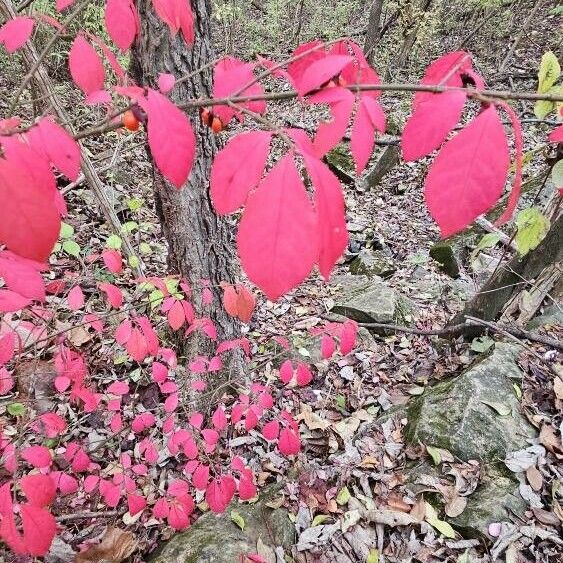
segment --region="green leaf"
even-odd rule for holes
[[[301,355],[305,357],[311,357],[311,355],[309,351],[305,348],[304,347],[300,347],[297,352]]]
[[[62,222],[61,224],[60,233],[60,238],[65,239],[72,238],[74,234],[74,228],[70,225],[66,223]]]
[[[470,563],[469,556],[469,550],[467,550],[457,558],[457,563]]]
[[[549,51],[542,56],[538,74],[538,93],[544,93],[548,92],[558,79],[561,72],[561,68],[556,56],[553,52]]]
[[[372,549],[371,551],[370,549],[368,556],[366,560],[366,563],[379,563],[379,551],[376,549]]]
[[[488,401],[482,400],[481,402],[494,410],[501,416],[507,416],[511,414],[511,410],[510,406],[498,402]]]
[[[450,524],[444,521],[434,517],[427,517],[426,520],[427,522],[444,536],[451,539],[455,538],[456,534],[454,530]]]
[[[164,295],[162,291],[158,289],[154,289],[156,290],[151,291],[148,297],[148,299],[150,303],[151,309],[153,309],[158,308],[161,304],[164,298]]]
[[[552,180],[556,188],[563,188],[563,159],[558,161],[557,161],[552,170],[552,175],[551,173]]]
[[[555,103],[548,100],[537,100],[534,105],[534,115],[539,119],[543,119],[555,109]]]
[[[311,527],[317,526],[322,524],[331,518],[331,516],[329,515],[323,514],[319,514],[314,517],[314,518],[312,522]]]
[[[494,344],[495,341],[491,338],[487,336],[473,338],[470,348],[474,351],[479,353],[483,353],[490,349]]]
[[[346,409],[346,399],[344,395],[340,394],[335,396],[335,401],[336,405],[339,409],[344,410]]]
[[[531,250],[535,249],[545,237],[550,227],[549,220],[535,207],[530,207],[519,212],[516,218],[516,223],[518,231],[516,235],[515,240],[519,252],[523,257]]]
[[[136,257],[138,256],[129,256],[128,259],[128,263],[131,268],[136,268],[138,267],[140,263],[139,258]]]
[[[26,408],[24,404],[20,403],[10,403],[12,404],[8,404],[6,408],[8,413],[13,416],[22,416],[26,413]]]
[[[336,499],[337,504],[341,506],[347,504],[351,497],[351,495],[347,487],[343,487],[338,493]]]
[[[122,239],[118,236],[114,234],[112,234],[107,238],[106,243],[106,247],[112,249],[117,250],[121,249],[122,243]]]
[[[127,233],[132,233],[139,228],[139,226],[137,222],[133,221],[128,221],[122,225],[121,230]]]
[[[500,233],[486,233],[481,239],[477,245],[476,250],[480,251],[485,249],[494,247],[500,240]]]
[[[168,278],[165,283],[167,289],[170,294],[175,294],[178,290],[179,280],[174,278]]]
[[[136,211],[140,209],[143,205],[144,204],[144,200],[140,198],[132,198],[127,201],[128,208],[132,211]]]
[[[515,383],[513,383],[513,387],[517,398],[519,401],[522,397],[522,392],[520,387]]]
[[[243,517],[238,512],[234,510],[230,512],[230,518],[243,532],[245,527],[246,523]]]
[[[433,461],[435,465],[439,465],[441,462],[441,454],[439,449],[431,446],[426,446],[427,453],[431,456]]]
[[[62,247],[63,251],[72,256],[77,257],[80,255],[81,248],[80,247],[75,241],[67,239],[63,241]]]
[[[148,255],[152,253],[152,249],[150,245],[148,243],[142,242],[141,242],[139,246],[139,249],[142,254]]]

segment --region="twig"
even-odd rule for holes
[[[120,515],[122,512],[115,510],[108,511],[87,511],[79,512],[71,514],[67,514],[56,517],[56,522],[63,522],[81,519],[101,517],[109,518]]]

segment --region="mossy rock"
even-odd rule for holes
[[[498,342],[490,355],[478,360],[460,375],[426,388],[423,394],[411,400],[407,407],[408,424],[406,430],[406,439],[412,443],[421,443],[446,449],[462,460],[478,459],[488,461],[503,459],[510,452],[527,447],[529,438],[535,437],[535,431],[520,412],[520,405],[513,385],[520,382],[523,374],[516,362],[520,347],[516,345]]]
[[[288,517],[288,513],[284,508],[272,509],[264,504],[275,495],[275,491],[268,489],[262,493],[259,501],[254,504],[242,504],[232,503],[223,514],[218,515],[211,513],[204,514],[189,528],[183,532],[176,534],[161,547],[147,562],[152,563],[238,563],[241,559],[241,555],[257,552],[257,544],[259,540],[272,549],[281,546],[288,550],[295,540],[295,527]],[[244,530],[235,524],[230,516],[233,510],[244,519]]]
[[[440,269],[453,278],[457,278],[460,273],[459,265],[452,245],[445,242],[441,242],[434,244],[430,250],[430,257],[440,264]]]
[[[366,275],[369,277],[378,276],[385,279],[391,276],[396,270],[396,266],[393,260],[388,256],[379,250],[371,250],[366,248],[361,250],[357,256],[350,265],[350,272],[355,275]]]

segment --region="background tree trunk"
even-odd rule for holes
[[[156,208],[169,249],[169,265],[172,272],[179,274],[189,282],[193,290],[193,305],[199,313],[210,317],[216,323],[219,340],[232,339],[238,332],[238,323],[224,312],[221,303],[222,291],[218,283],[233,280],[236,261],[232,235],[227,223],[214,214],[209,194],[210,167],[217,149],[216,141],[211,130],[200,123],[198,114],[194,112],[190,117],[196,134],[197,144],[194,166],[189,178],[182,190],[177,190],[169,184],[154,167],[154,194]],[[168,27],[154,13],[151,0],[138,0],[137,5],[141,20],[141,32],[132,53],[132,72],[140,84],[156,87],[159,73],[171,73],[177,78],[184,76],[204,66],[215,58],[211,35],[211,0],[192,0],[194,19],[195,42],[190,47],[179,33],[173,38]],[[210,97],[212,87],[212,68],[207,68],[174,88],[172,98],[176,103],[190,98]],[[201,304],[201,280],[209,280],[215,300],[207,312]],[[207,352],[204,344],[190,339],[188,355]]]
[[[373,64],[374,49],[380,39],[381,29],[381,18],[384,0],[372,0],[370,8],[364,46],[364,52],[369,63]]]

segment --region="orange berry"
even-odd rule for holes
[[[223,124],[220,118],[214,116],[211,125],[212,131],[216,134],[223,130]]]
[[[122,119],[123,126],[130,131],[134,132],[139,129],[139,121],[135,115],[130,109],[123,114]]]
[[[212,115],[209,109],[207,108],[202,108],[200,114],[201,119],[202,123],[208,126],[212,125],[211,124],[211,115]]]

